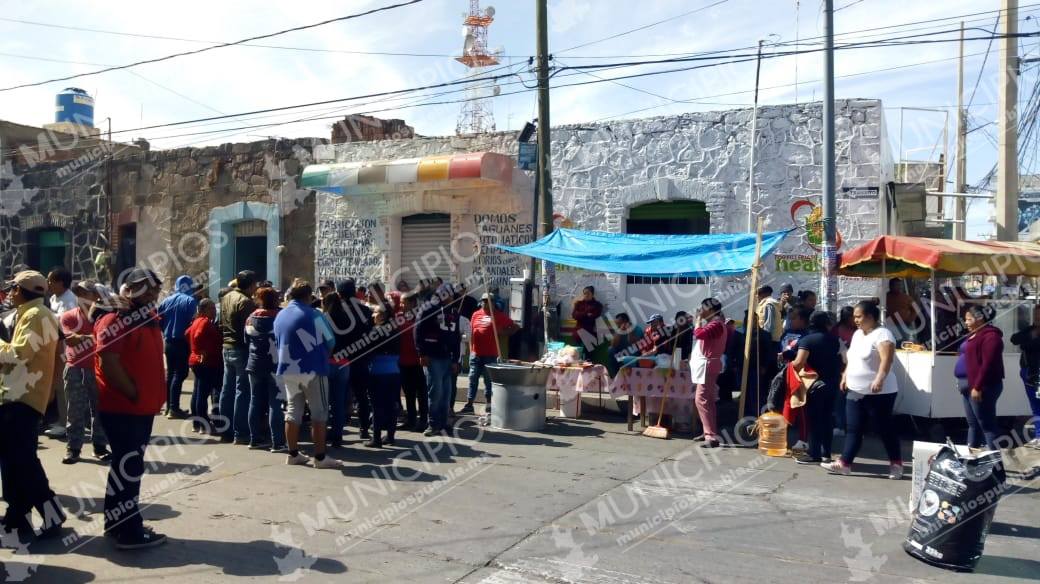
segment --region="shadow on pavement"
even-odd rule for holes
[[[243,577],[289,576],[299,567],[310,573],[345,574],[348,567],[338,560],[310,556],[296,546],[284,546],[273,541],[256,540],[249,542],[234,542],[171,538],[166,544],[150,549],[131,551],[117,550],[101,537],[95,537],[76,549],[76,553],[87,556],[103,557],[117,566],[149,570],[200,565],[209,565],[222,570],[223,575]],[[69,581],[63,579],[49,581]]]
[[[1013,578],[1021,578],[1033,580],[1040,580],[1040,561],[1012,557],[983,555],[973,573]]]
[[[1040,527],[1005,523],[1001,522],[993,522],[989,530],[989,535],[995,535],[1011,537],[1017,537],[1033,539],[1040,539]],[[1040,572],[1037,572],[1037,578],[1040,579]]]
[[[93,573],[62,567],[43,564],[37,565],[15,561],[7,560],[0,563],[0,572],[3,572],[4,581],[45,582],[60,582],[64,584],[78,584],[90,582],[97,578]]]
[[[66,513],[79,517],[89,522],[96,517],[85,516],[85,513],[97,514],[99,517],[103,514],[104,498],[80,497],[62,494],[57,494],[58,499]],[[141,512],[146,521],[169,519],[180,516],[180,512],[165,504],[144,502],[141,506]]]

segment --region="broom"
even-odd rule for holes
[[[642,433],[645,436],[662,439],[669,439],[669,428],[662,426],[667,394],[667,387],[675,370],[669,363],[669,367],[662,389],[662,399],[660,403],[660,410],[658,420],[655,425],[647,427]],[[674,355],[679,334],[677,330],[673,336],[671,355]]]

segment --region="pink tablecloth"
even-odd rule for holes
[[[690,418],[696,415],[694,400],[694,388],[688,363],[684,361],[678,370],[673,371],[669,377],[669,369],[629,367],[622,368],[610,385],[610,394],[615,398],[625,395],[633,397],[658,398],[647,400],[647,410],[659,413],[660,397],[667,395],[665,414]],[[634,400],[633,405],[634,412],[638,412],[638,400]]]
[[[563,416],[568,417],[577,417],[580,413],[580,393],[601,393],[607,391],[610,385],[610,378],[606,368],[600,364],[583,367],[578,366],[570,367],[557,366],[552,368],[546,386],[546,390],[559,392],[558,406]]]

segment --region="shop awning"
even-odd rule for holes
[[[900,236],[881,236],[841,254],[840,263],[840,273],[848,276],[928,278],[934,269],[936,276],[951,277],[968,274],[1020,276],[1040,276],[1040,245],[1024,242],[966,241]]]
[[[741,274],[749,271],[756,260],[754,256],[756,233],[696,235],[650,235],[611,233],[561,228],[538,240],[522,246],[494,246],[501,249],[560,264],[595,271],[649,277],[704,277]],[[778,231],[763,234],[761,257],[771,254],[790,231]]]
[[[305,167],[301,177],[301,188],[318,190],[339,195],[394,190],[390,185],[396,185],[463,180],[472,186],[473,182],[487,181],[509,184],[512,180],[513,160],[510,156],[494,153],[484,152],[432,157],[330,164],[316,164]]]

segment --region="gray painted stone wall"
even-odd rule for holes
[[[623,232],[630,208],[651,202],[679,200],[705,201],[713,233],[747,232],[751,113],[748,109],[554,127],[551,133],[554,210],[579,229]],[[750,206],[753,217],[764,216],[766,230],[784,230],[804,225],[814,205],[819,205],[822,182],[822,103],[760,107],[756,145],[755,194]],[[882,105],[879,100],[842,100],[836,104],[838,227],[844,250],[880,234],[879,194],[891,176],[891,157],[885,131]],[[334,145],[315,150],[317,160],[343,162],[392,159],[484,151],[516,155],[516,133],[500,133],[477,137],[449,137]],[[792,259],[786,263],[768,262],[765,283],[792,282],[796,289],[819,289],[818,273],[804,273],[804,268],[816,269],[814,241],[803,228],[790,234],[778,250],[778,258]],[[576,270],[558,272],[558,289],[565,307],[586,281],[596,283],[600,299],[617,308],[626,298],[624,277],[613,275],[595,275]],[[877,295],[877,281],[842,278],[839,296],[844,300]],[[708,289],[717,295],[744,278],[713,278]]]

